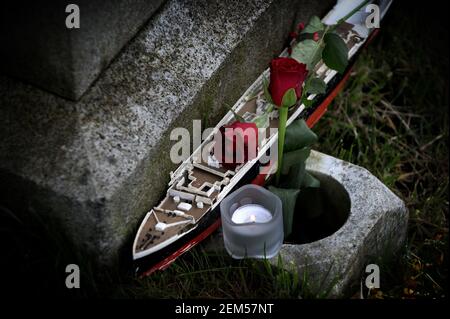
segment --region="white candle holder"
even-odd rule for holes
[[[274,194],[262,187],[255,185],[245,185],[226,197],[220,204],[224,243],[227,252],[235,259],[241,259],[245,257],[252,258],[272,258],[277,254],[282,245],[284,239],[282,205],[281,200]]]

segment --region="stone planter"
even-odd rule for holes
[[[367,265],[378,257],[392,255],[403,246],[406,236],[408,217],[408,212],[403,202],[380,181],[366,169],[321,153],[312,151],[307,163],[307,169],[321,181],[321,189],[313,193],[305,193],[299,197],[299,201],[305,201],[302,205],[304,212],[296,212],[298,220],[294,220],[293,234],[285,240],[278,256],[269,260],[273,265],[280,266],[279,256],[282,260],[281,267],[293,272],[298,272],[300,278],[306,278],[311,291],[330,291],[327,297],[332,298],[346,296],[354,284],[358,286]],[[217,238],[209,245],[217,247],[222,245],[222,240]]]
[[[284,267],[290,270],[298,271],[302,278],[305,273],[310,287],[316,285],[315,289],[326,289],[332,286],[330,297],[338,297],[346,294],[351,286],[358,283],[369,261],[375,258],[396,252],[403,246],[407,231],[408,213],[404,203],[371,173],[363,168],[318,152],[313,151],[307,162],[307,169],[321,180],[323,191],[322,198],[329,200],[328,207],[335,207],[333,211],[322,211],[320,207],[314,211],[323,217],[324,227],[329,229],[331,234],[326,233],[321,237],[307,243],[285,243],[280,252]],[[271,262],[277,266],[277,258],[273,258]],[[310,212],[310,217],[315,215]]]
[[[344,187],[337,180],[322,172],[309,170],[307,171],[320,181],[321,186],[318,188],[307,188],[302,190],[298,196],[293,221],[293,232],[285,239],[285,243],[300,244],[304,244],[316,241],[329,236],[333,234],[343,226],[348,219],[350,213],[351,205],[350,196]]]

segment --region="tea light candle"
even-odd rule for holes
[[[262,187],[255,185],[245,185],[225,198],[220,204],[224,244],[227,251],[233,258],[240,259],[245,257],[254,258],[271,258],[275,256],[281,247],[284,238],[283,229],[283,221],[281,200],[275,195]]]
[[[272,218],[272,214],[267,209],[260,205],[254,204],[248,204],[243,206],[236,209],[231,218],[233,222],[237,224],[252,223],[264,223],[270,221]]]

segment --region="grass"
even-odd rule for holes
[[[409,19],[395,6],[386,28],[370,49],[362,56],[355,67],[351,78],[344,91],[337,97],[326,116],[320,121],[314,131],[322,138],[318,150],[367,168],[405,201],[410,213],[407,246],[398,261],[382,265],[382,272],[388,276],[382,282],[382,289],[373,293],[372,298],[398,298],[443,297],[448,295],[448,175],[448,49],[441,39],[447,36],[439,25],[439,20],[424,19],[422,24],[414,24],[417,16],[428,17],[427,12],[419,12],[423,7],[414,9]],[[413,34],[415,41],[410,40]]]
[[[447,31],[442,30],[439,19],[434,14],[443,14],[444,10],[426,13],[426,8],[409,8],[409,17],[403,14],[403,4],[395,2],[379,37],[359,59],[344,90],[335,100],[324,117],[314,129],[321,140],[316,149],[367,168],[405,201],[410,213],[407,245],[397,258],[375,260],[381,266],[381,289],[367,293],[369,298],[440,298],[448,295],[448,92],[448,49],[442,39],[448,39]],[[128,275],[105,274],[99,282],[93,269],[81,252],[68,245],[65,237],[34,214],[26,221],[19,218],[4,206],[0,210],[0,241],[13,249],[4,252],[0,264],[4,268],[2,284],[21,296],[49,294],[59,296],[90,297],[94,296],[138,298],[325,298],[331,287],[322,287],[320,291],[312,289],[307,277],[302,278],[263,262],[251,260],[234,261],[227,256],[205,251],[204,246],[197,247],[180,258],[166,270],[140,280]],[[68,291],[64,286],[65,264],[77,262],[84,271],[81,291]],[[355,289],[355,296],[359,296],[359,291]]]
[[[258,262],[250,259],[238,261],[222,254],[207,252],[201,248],[197,248],[178,261],[165,271],[156,273],[143,280],[138,280],[124,287],[121,292],[121,296],[143,298],[256,298],[294,298],[299,296],[303,293],[298,276],[292,274],[284,270],[272,267],[268,262]]]
[[[296,267],[292,264],[284,265],[280,257],[275,268],[268,260],[256,260],[252,259],[234,260],[228,256],[200,246],[189,252],[164,271],[157,272],[143,279],[135,279],[120,287],[115,297],[138,298],[228,298],[232,299],[251,298],[267,299],[286,298],[326,298],[335,284],[332,280],[331,284],[325,283],[321,286],[313,285],[308,278],[307,271],[301,279],[296,272],[292,271]]]

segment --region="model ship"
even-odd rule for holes
[[[175,171],[170,173],[170,179],[166,194],[162,201],[146,214],[137,232],[132,249],[137,272],[142,273],[149,268],[154,269],[156,264],[160,263],[159,268],[168,263],[167,259],[172,260],[177,256],[190,248],[220,225],[219,208],[220,201],[236,188],[251,181],[258,175],[260,163],[258,161],[277,140],[277,131],[270,128],[278,128],[278,122],[277,111],[270,113],[265,129],[266,134],[258,146],[258,154],[255,158],[232,169],[224,167],[218,162],[214,155],[214,137],[222,126],[233,123],[236,115],[250,121],[266,110],[269,104],[263,98],[263,81],[269,74],[268,68],[260,76],[248,89],[196,150]],[[317,96],[312,94],[307,97],[312,101],[312,106],[305,108],[304,104],[294,106],[289,112],[287,126],[298,117],[311,118],[315,111],[320,112],[315,117],[321,116],[323,112],[317,110],[322,104],[331,102],[328,98],[344,76],[330,69],[324,63],[319,63],[314,70],[316,76],[324,80],[327,85],[327,94]],[[349,61],[354,61],[357,54],[370,37],[370,32],[361,32],[362,26],[345,22],[336,31],[347,44]],[[322,21],[326,23],[332,23],[333,17],[336,13],[336,6]],[[289,56],[286,48],[279,56],[283,57]],[[208,160],[204,161],[205,156]]]

